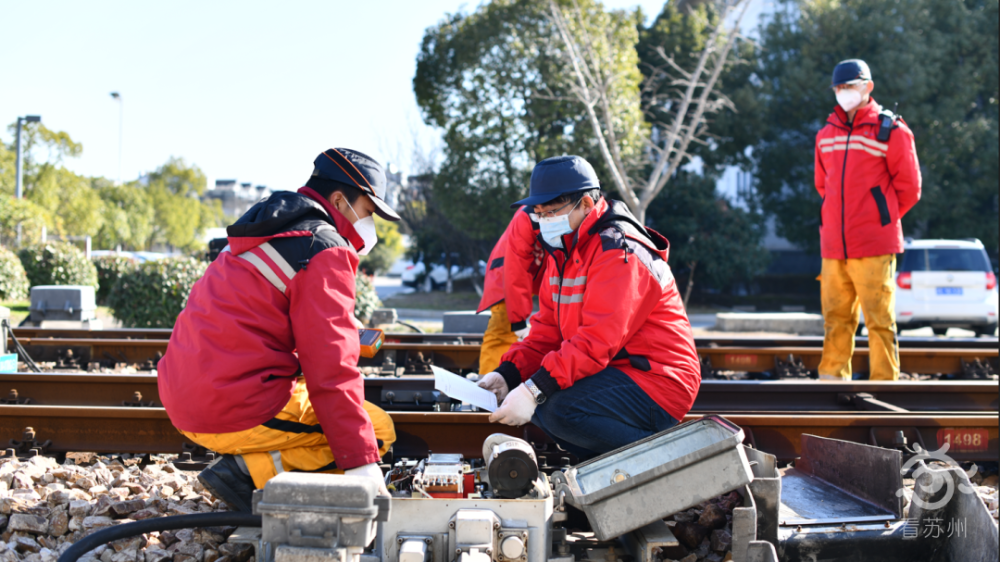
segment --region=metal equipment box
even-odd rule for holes
[[[553,473],[557,497],[564,495],[567,502],[584,511],[598,540],[609,540],[660,519],[746,485],[752,481],[752,470],[741,445],[744,437],[742,429],[719,416],[708,416],[703,419],[679,425],[648,438],[582,463],[562,473]]]
[[[31,322],[37,325],[44,321],[84,321],[96,318],[96,304],[94,286],[63,286],[50,285],[31,287],[31,300],[30,315]]]
[[[374,539],[374,524],[380,512],[375,500],[379,487],[374,479],[355,476],[285,472],[270,480],[265,487],[254,507],[254,512],[262,515],[262,539],[269,547],[268,555],[258,558],[263,562],[274,559],[305,560],[313,556],[323,556],[339,549],[347,549],[347,553],[356,555]]]

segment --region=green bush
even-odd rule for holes
[[[141,264],[136,268],[122,274],[109,296],[108,305],[112,308],[114,316],[120,320],[124,327],[151,327],[172,328],[178,316],[185,306],[192,288],[196,281],[204,274],[208,264],[189,258],[170,258]]]
[[[96,268],[99,285],[96,294],[96,299],[99,304],[105,304],[107,301],[115,284],[121,276],[135,268],[137,263],[135,259],[126,256],[116,255],[108,255],[93,258],[93,262]]]
[[[15,254],[3,246],[0,246],[0,301],[13,301],[24,300],[28,297],[29,282],[22,264]]]
[[[374,310],[381,307],[382,303],[378,297],[372,278],[359,271],[356,277],[356,294],[355,317],[365,323],[369,321]]]
[[[61,242],[46,242],[21,249],[18,254],[31,286],[50,285],[89,285],[97,288],[98,284],[96,268],[92,262],[87,259],[83,251],[69,243]]]

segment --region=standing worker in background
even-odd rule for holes
[[[492,372],[499,366],[501,358],[514,343],[525,338],[530,328],[528,321],[533,309],[533,295],[538,294],[542,278],[541,271],[544,254],[536,239],[538,225],[531,218],[531,208],[525,207],[519,209],[494,247],[489,258],[482,296],[477,313],[489,309],[491,315],[483,340],[479,362],[479,373],[484,374]]]
[[[283,471],[325,472],[336,471],[376,479],[384,495],[388,495],[378,463],[396,438],[392,421],[385,412],[364,400],[364,382],[357,365],[361,349],[354,317],[355,285],[359,256],[369,253],[377,241],[373,214],[394,222],[400,218],[384,201],[386,183],[381,165],[360,152],[342,148],[326,150],[315,159],[312,177],[298,192],[280,191],[257,203],[227,230],[229,244],[197,283],[175,325],[166,354],[157,365],[160,395],[171,421],[189,440],[223,455],[199,475],[199,480],[214,495],[236,510],[250,512],[252,492]]]
[[[859,303],[869,331],[870,375],[871,380],[898,380],[899,364],[894,305],[896,255],[904,250],[901,218],[920,200],[921,176],[912,133],[901,118],[883,109],[871,96],[874,86],[868,65],[862,60],[845,60],[833,70],[832,85],[838,104],[816,137],[815,156],[815,185],[822,199],[820,235],[822,259],[821,296],[825,330],[823,356],[819,368],[820,379],[852,379],[851,359],[854,349],[854,336],[859,323]]]
[[[546,253],[539,311],[532,318],[531,332],[504,355],[500,366],[481,380],[478,385],[494,392],[502,403],[489,420],[518,427],[531,421],[564,448],[584,460],[634,442],[675,425],[689,412],[700,386],[700,364],[689,322],[667,260],[669,244],[665,238],[637,221],[623,202],[604,199],[593,167],[579,156],[563,156],[540,161],[532,172],[529,198],[515,203],[533,208],[540,229],[539,242]]]

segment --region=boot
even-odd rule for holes
[[[255,486],[251,476],[243,472],[233,455],[221,455],[198,475],[198,479],[205,488],[216,498],[220,499],[235,511],[251,513],[251,499]]]

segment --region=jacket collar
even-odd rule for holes
[[[603,197],[597,203],[590,213],[586,216],[574,235],[577,245],[582,246],[588,242],[590,238],[597,233],[592,231],[594,225],[609,211],[610,207],[607,197]]]
[[[881,107],[876,101],[874,97],[870,97],[868,104],[858,110],[854,117],[853,128],[863,124],[877,124],[879,112],[881,111]],[[827,122],[833,125],[844,128],[852,128],[848,123],[847,113],[838,105],[834,107],[834,111],[828,118]]]
[[[298,193],[306,196],[320,204],[333,221],[338,232],[350,242],[357,252],[364,248],[364,242],[351,223],[338,211],[332,206],[328,200],[310,187],[304,186],[298,190]]]

